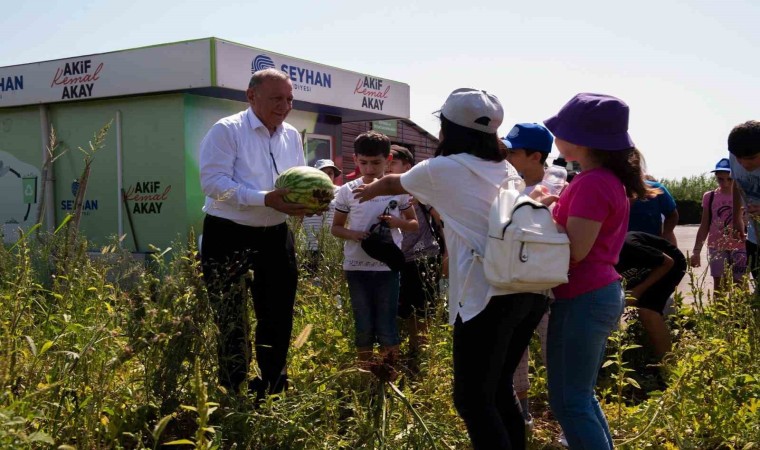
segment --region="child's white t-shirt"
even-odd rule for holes
[[[368,231],[372,225],[379,222],[378,217],[384,214],[385,208],[389,207],[390,215],[397,217],[402,217],[402,211],[410,207],[410,196],[406,194],[387,196],[380,196],[360,204],[359,200],[354,198],[353,190],[364,184],[360,177],[341,186],[335,197],[335,211],[348,214],[346,229]],[[389,271],[390,269],[387,265],[371,257],[362,249],[360,241],[346,240],[344,244],[344,256],[343,269],[347,271]],[[394,242],[400,249],[403,238],[401,231],[396,228],[391,230]]]
[[[404,189],[424,204],[434,207],[442,217],[444,234],[449,258],[449,322],[453,325],[458,314],[465,323],[485,309],[492,296],[516,293],[491,287],[485,277],[482,263],[473,263],[472,249],[483,255],[488,233],[489,217],[492,202],[506,176],[517,176],[516,169],[505,161],[499,162],[487,161],[469,154],[459,154],[456,161],[450,157],[440,156],[420,162],[401,176],[400,180]]]

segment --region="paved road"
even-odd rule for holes
[[[685,255],[690,254],[694,246],[696,235],[698,229],[698,225],[684,225],[676,227],[675,231],[678,247]],[[707,246],[705,245],[702,252],[702,267],[697,268],[693,268],[695,280],[699,280],[699,285],[704,292],[713,291],[713,280],[709,275],[709,271],[706,265],[707,261]],[[677,290],[684,295],[685,300],[689,303],[693,301],[693,296],[691,288],[689,284],[691,280],[688,271]]]

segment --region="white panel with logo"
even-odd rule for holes
[[[268,68],[276,68],[286,73],[292,81],[296,100],[361,111],[365,111],[393,117],[408,118],[410,114],[409,107],[409,86],[403,83],[331,67],[221,40],[216,40],[217,86],[240,90],[246,89],[253,71]]]
[[[209,39],[187,42],[130,50],[0,68],[0,107],[70,101],[154,92],[160,92],[210,86],[211,76]]]

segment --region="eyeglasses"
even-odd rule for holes
[[[732,181],[732,178],[730,177],[716,177],[717,181],[720,182],[728,182]]]

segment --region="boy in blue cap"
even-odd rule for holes
[[[508,149],[507,158],[508,162],[512,164],[525,181],[526,187],[523,192],[527,195],[543,180],[545,172],[545,165],[547,158],[551,151],[554,139],[550,131],[541,124],[533,123],[519,123],[514,125],[506,137],[501,139]],[[529,351],[527,347],[515,371],[513,381],[515,393],[520,403],[524,419],[528,427],[532,427],[532,418],[530,414],[528,392],[530,387],[529,376]],[[548,309],[536,328],[540,339],[543,357],[546,355],[546,340],[549,315]]]
[[[734,203],[732,194],[733,183],[729,158],[723,158],[716,165],[713,172],[719,188],[704,193],[702,201],[702,216],[690,261],[692,266],[697,267],[701,266],[701,251],[706,238],[708,243],[708,258],[711,275],[714,281],[714,288],[717,293],[724,287],[722,277],[727,266],[731,267],[733,281],[740,281],[746,271],[747,263],[747,254],[742,240],[737,238],[732,227],[734,206],[742,211],[741,203]]]
[[[518,123],[511,129],[509,134],[501,140],[508,148],[507,161],[512,164],[525,181],[526,187],[525,193],[529,194],[537,184],[540,184],[544,176],[544,166],[553,144],[553,136],[544,126],[536,123]]]

